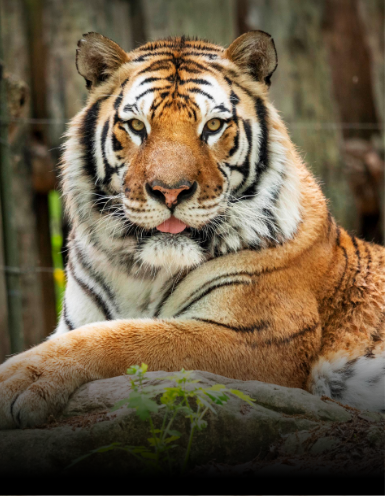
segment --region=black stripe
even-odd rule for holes
[[[117,171],[116,170],[116,169],[110,165],[107,159],[106,151],[105,150],[106,144],[109,128],[109,120],[108,118],[103,126],[103,128],[101,138],[101,146],[102,156],[105,173],[105,177],[103,181],[104,185],[110,182],[112,174]]]
[[[157,77],[148,77],[141,82],[139,86],[141,86],[147,83],[161,80],[165,80],[167,78]]]
[[[319,322],[317,322],[317,323],[311,326],[309,326],[295,333],[288,337],[284,338],[280,337],[279,338],[275,337],[264,341],[259,345],[267,345],[269,346],[273,344],[278,346],[281,345],[286,344],[292,341],[298,337],[302,336],[310,332],[312,332],[316,331],[319,326]]]
[[[117,138],[115,132],[113,132],[112,135],[112,143],[114,152],[122,151],[123,149],[123,147],[121,143]]]
[[[196,51],[187,52],[187,51],[183,53],[183,58],[187,58],[191,56],[205,57],[209,59],[210,60],[214,60],[218,59],[218,55],[216,54],[204,53],[200,53]]]
[[[207,72],[205,71],[212,73],[215,71],[211,70],[211,63],[209,67],[197,62],[194,60],[188,59],[190,60],[182,60],[181,64],[180,64],[179,68],[183,70],[186,70],[186,68],[190,68],[192,66],[196,68],[201,70],[201,72]]]
[[[164,305],[173,292],[174,293],[177,288],[182,282],[190,272],[187,272],[184,274],[179,278],[178,278],[176,283],[174,283],[174,279],[172,277],[171,283],[168,288],[163,295],[155,310],[154,314],[154,318],[159,316]]]
[[[79,286],[85,293],[95,304],[99,310],[101,310],[104,314],[106,320],[113,320],[113,317],[105,303],[101,297],[90,287],[76,275],[72,263],[70,259],[68,262],[68,268],[71,274],[75,281]]]
[[[81,248],[76,240],[73,245],[75,253],[80,264],[85,272],[88,272],[88,274],[103,290],[106,294],[111,303],[114,307],[118,314],[118,309],[115,297],[111,290],[103,278],[99,273],[95,272],[92,266],[89,261],[87,261]]]
[[[182,38],[180,44],[175,40],[167,40],[150,43],[147,46],[139,47],[135,51],[151,51],[155,52],[160,49],[165,48],[180,49],[184,46],[193,48],[195,50],[205,51],[222,52],[223,50],[222,48],[218,48],[214,46],[196,45],[196,41],[188,40],[189,39],[184,40],[182,45]]]
[[[371,265],[372,261],[372,257],[369,249],[367,243],[365,243],[365,248],[367,257],[367,261],[366,276],[365,281],[367,281],[367,279],[370,274]]]
[[[167,85],[169,86],[160,87],[156,87],[150,88],[146,90],[136,97],[136,101],[140,100],[141,98],[147,94],[152,93],[153,93],[156,91],[166,90],[171,88],[171,85]]]
[[[197,294],[213,283],[218,281],[221,279],[229,277],[242,276],[247,276],[251,277],[259,275],[259,272],[252,272],[242,271],[240,272],[223,274],[215,277],[211,279],[205,283],[196,290],[189,294],[187,298],[183,301],[182,305],[184,305],[192,298]]]
[[[90,179],[91,192],[99,198],[94,204],[95,208],[100,212],[104,210],[110,200],[106,195],[106,192],[101,188],[99,179],[97,175],[97,168],[94,151],[95,143],[95,136],[100,107],[101,103],[109,97],[104,97],[92,105],[87,111],[81,127],[81,137],[80,142],[84,149],[83,162],[84,170]]]
[[[274,215],[272,210],[267,208],[263,208],[262,211],[266,218],[266,220],[265,224],[268,228],[270,237],[274,239],[277,232],[279,228],[278,227],[277,221]]]
[[[243,327],[235,327],[219,322],[213,321],[208,319],[204,319],[192,317],[192,320],[194,320],[214,325],[220,326],[233,331],[238,332],[243,332],[252,333],[256,331],[259,332],[269,327],[270,323],[266,321],[261,321],[250,326],[246,327],[242,326]]]
[[[214,101],[214,99],[211,95],[204,91],[198,88],[187,88],[186,91],[194,93],[200,94],[208,98],[213,101]]]
[[[221,48],[217,48],[212,46],[198,45],[193,44],[194,42],[193,43],[188,40],[186,40],[185,45],[186,47],[190,47],[194,49],[195,50],[204,51],[223,52],[223,49]]]
[[[120,93],[116,99],[114,103],[114,109],[117,111],[122,101],[123,97],[123,88]]]
[[[75,327],[71,320],[69,319],[68,315],[66,302],[64,297],[63,302],[63,310],[62,308],[63,314],[63,318],[66,325],[69,330],[71,331],[75,329]]]
[[[94,183],[97,181],[97,169],[96,162],[94,154],[95,136],[96,127],[99,114],[100,107],[101,103],[107,98],[102,98],[104,99],[99,100],[90,107],[87,112],[84,119],[81,131],[82,139],[81,137],[81,142],[84,147],[85,152],[84,157],[84,167],[88,174],[92,179]]]
[[[138,75],[143,74],[147,72],[160,70],[165,69],[170,69],[170,63],[174,59],[170,58],[163,58],[165,59],[158,60],[153,62],[147,67],[141,70],[138,74]]]
[[[194,83],[203,85],[207,85],[212,86],[212,84],[206,80],[202,79],[195,78],[191,78],[191,79],[180,80],[179,85],[184,85],[190,83]]]
[[[168,50],[169,51],[160,51],[148,54],[144,54],[132,60],[132,62],[142,62],[146,61],[150,58],[153,58],[166,55],[173,57],[174,57],[174,53]]]
[[[129,112],[135,110],[137,112],[139,112],[138,108],[136,103],[132,104],[127,104],[123,107],[123,111],[125,112]]]
[[[231,148],[229,153],[229,157],[233,156],[238,149],[239,147],[239,133],[238,118],[237,114],[236,107],[239,104],[240,100],[237,94],[236,95],[232,89],[230,95],[230,100],[232,107],[232,114],[233,120],[237,127],[237,131],[232,148]]]
[[[261,129],[260,149],[259,150],[258,164],[256,164],[256,178],[253,184],[248,187],[246,191],[243,192],[244,195],[251,195],[256,194],[258,185],[259,185],[263,172],[267,169],[269,165],[268,146],[268,142],[269,136],[267,122],[267,110],[261,98],[257,97],[256,99],[255,108],[257,116]]]
[[[258,97],[256,100],[256,111],[259,122],[261,129],[261,135],[259,155],[259,165],[258,163],[259,172],[266,170],[269,164],[268,149],[268,142],[269,134],[268,136],[267,115],[267,110],[264,104],[262,99]]]
[[[327,238],[329,239],[330,234],[332,225],[333,225],[333,218],[328,208],[327,211],[327,215],[328,227]]]
[[[356,240],[355,236],[350,236],[352,240],[354,246],[357,259],[357,267],[353,280],[353,285],[355,284],[357,275],[358,275],[361,270],[361,256],[359,248],[357,242],[357,238]]]
[[[219,111],[226,112],[232,112],[223,104],[219,104],[221,105],[218,105],[211,110],[214,111],[218,109]]]
[[[245,285],[252,285],[251,281],[234,281],[232,282],[228,282],[216,285],[213,287],[208,288],[205,292],[196,298],[191,302],[183,308],[176,313],[173,317],[175,318],[179,316],[183,313],[185,312],[193,305],[209,294],[213,291],[220,288],[228,286]]]
[[[237,170],[244,176],[241,182],[235,190],[234,194],[241,192],[244,185],[250,175],[250,159],[252,147],[252,136],[251,125],[249,121],[245,120],[246,121],[242,121],[245,132],[248,148],[247,154],[245,159],[242,165],[238,166],[235,170]]]

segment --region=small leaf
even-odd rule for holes
[[[167,438],[163,441],[167,444],[180,438],[180,436],[171,436]]]
[[[252,402],[253,402],[257,401],[255,400],[248,395],[238,390],[232,389],[230,389],[230,392],[234,395],[243,400],[247,402],[249,405],[254,406]]]
[[[128,369],[127,369],[126,373],[129,375],[133,375],[136,374],[139,369],[139,366],[138,365],[134,365],[132,366]]]
[[[140,369],[143,374],[145,374],[146,373],[148,369],[148,365],[147,365],[143,363],[142,362]]]
[[[175,430],[170,430],[167,432],[173,436],[177,436],[180,437],[181,435],[181,433],[179,431]]]
[[[106,452],[114,449],[122,443],[119,442],[115,442],[111,444],[106,446],[101,447],[95,450],[93,450],[93,452],[100,453]]]
[[[217,413],[208,400],[202,396],[204,395],[200,395],[199,397],[198,395],[199,400],[204,406],[208,408],[215,414]]]
[[[227,388],[225,387],[227,386],[225,386],[221,384],[216,384],[208,388],[204,388],[205,391],[209,390],[214,391],[220,391]]]
[[[146,420],[150,417],[150,412],[156,412],[160,409],[156,402],[141,394],[136,392],[130,394],[128,406],[136,409],[137,414],[141,420]]]

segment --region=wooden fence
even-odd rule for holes
[[[11,163],[12,181],[8,186],[12,192],[18,251],[18,274],[22,297],[22,323],[25,348],[38,343],[54,329],[57,320],[52,269],[48,191],[58,188],[57,167],[65,124],[82,108],[86,94],[83,80],[77,73],[74,61],[77,41],[84,32],[97,31],[111,38],[128,51],[146,40],[180,34],[195,35],[227,46],[238,35],[250,29],[262,29],[272,34],[278,50],[279,66],[273,78],[271,98],[288,125],[292,137],[306,161],[319,178],[336,219],[348,229],[370,240],[383,241],[383,230],[384,76],[384,4],[381,0],[88,0],[0,0],[2,60],[2,83],[7,92],[6,117],[2,106],[2,126],[7,125],[8,140],[0,145],[7,148]],[[0,240],[0,362],[10,351],[6,289],[6,269]],[[63,232],[69,231],[64,219]]]

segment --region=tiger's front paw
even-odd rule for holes
[[[84,371],[71,357],[70,350],[57,344],[54,339],[25,352],[8,359],[4,364],[0,365],[0,429],[24,428],[37,426],[43,424],[50,414],[58,414],[67,403],[70,395],[75,389],[85,382]]]

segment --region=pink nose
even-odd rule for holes
[[[164,196],[166,205],[170,208],[178,203],[178,197],[181,192],[185,190],[188,190],[190,188],[187,186],[183,186],[179,188],[174,189],[170,189],[160,186],[154,186],[152,189],[156,191],[160,191]]]
[[[185,181],[177,188],[173,187],[169,188],[164,183],[159,185],[160,181],[154,181],[151,185],[146,183],[146,190],[149,195],[155,199],[162,202],[170,209],[183,201],[188,199],[193,196],[197,189],[197,182],[191,183],[189,181]]]

